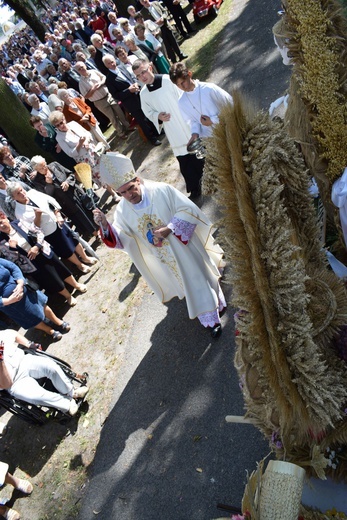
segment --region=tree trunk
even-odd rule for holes
[[[42,22],[36,15],[34,11],[28,3],[24,0],[4,0],[7,5],[16,12],[19,17],[30,26],[40,41],[44,42],[44,37],[46,31],[47,33],[47,28]]]
[[[30,158],[35,155],[43,155],[47,160],[52,160],[50,155],[43,152],[34,142],[35,135],[35,131],[31,126],[29,122],[30,114],[21,102],[8,86],[4,80],[0,78],[0,127],[5,133],[19,154]]]

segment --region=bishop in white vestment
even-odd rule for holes
[[[219,284],[220,270],[224,264],[222,259],[223,251],[214,241],[212,235],[212,224],[200,209],[184,195],[168,184],[145,180],[141,180],[137,177],[130,159],[117,153],[108,153],[101,158],[101,174],[105,182],[111,183],[113,177],[113,186],[123,198],[117,207],[113,224],[108,223],[105,216],[100,210],[94,210],[95,220],[100,225],[102,239],[107,246],[122,249],[127,252],[146,281],[162,302],[167,302],[174,297],[185,298],[190,319],[197,317],[205,327],[210,327],[213,336],[218,336],[221,331],[219,312],[227,306]]]

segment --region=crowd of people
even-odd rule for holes
[[[96,141],[102,141],[103,137],[99,129],[99,121],[104,127],[111,122],[119,137],[126,140],[129,129],[129,122],[119,95],[109,94],[103,75],[107,76],[109,71],[103,62],[103,56],[107,53],[112,55],[119,66],[118,75],[125,76],[126,81],[133,80],[129,75],[129,66],[136,57],[146,57],[152,61],[160,73],[169,73],[170,63],[188,58],[181,50],[176,38],[178,34],[184,38],[194,31],[181,8],[186,30],[180,25],[181,16],[176,15],[177,6],[165,0],[167,7],[155,1],[143,3],[144,9],[150,19],[145,21],[141,12],[136,12],[134,6],[128,6],[128,18],[118,17],[117,8],[113,2],[101,2],[97,0],[91,2],[59,2],[59,10],[47,9],[43,12],[42,20],[49,29],[45,35],[45,43],[40,42],[28,26],[12,35],[7,43],[3,45],[0,51],[0,72],[3,78],[33,116],[39,116],[45,125],[49,122],[50,111],[62,110],[72,118],[91,130]],[[156,146],[160,144],[153,129],[149,130],[143,120],[138,122],[147,139]],[[88,71],[96,71],[98,79],[81,74],[81,63]],[[99,85],[95,90],[88,86],[88,81]],[[70,102],[67,101],[66,95],[70,95]],[[170,16],[174,24],[169,22]]]
[[[3,137],[0,148],[0,162],[1,256],[8,261],[14,260],[47,294],[60,293],[70,306],[77,303],[65,284],[80,292],[86,292],[86,286],[77,282],[62,260],[69,260],[83,273],[87,273],[95,259],[88,256],[72,230],[66,223],[66,217],[79,234],[98,235],[98,227],[93,218],[94,194],[88,206],[84,203],[87,195],[76,179],[74,168],[81,163],[88,165],[95,187],[104,187],[117,204],[120,200],[119,186],[100,172],[100,158],[111,149],[101,130],[98,118],[103,118],[113,125],[120,139],[128,139],[131,117],[140,128],[145,139],[155,146],[161,145],[160,134],[165,132],[186,183],[187,192],[192,200],[200,196],[204,161],[186,148],[196,139],[210,135],[212,125],[218,121],[219,105],[233,99],[216,85],[212,88],[192,79],[192,74],[179,59],[186,59],[175,37],[178,33],[185,39],[194,31],[182,9],[166,0],[162,3],[146,0],[139,2],[148,15],[148,21],[132,5],[128,7],[128,18],[119,18],[115,4],[96,0],[76,3],[65,1],[59,4],[59,12],[48,8],[42,18],[49,30],[45,36],[45,43],[40,43],[28,27],[13,35],[1,51],[2,74],[9,86],[28,109],[30,124],[36,131],[35,141],[42,150],[51,153],[55,160],[48,165],[42,156],[27,157],[17,154]],[[56,340],[61,338],[61,332],[52,328],[49,333]],[[180,104],[184,96],[188,96],[185,105]],[[47,282],[48,264],[51,275]],[[59,328],[59,319],[54,324]]]

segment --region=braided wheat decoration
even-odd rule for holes
[[[277,454],[299,464],[314,466],[316,472],[322,476],[322,462],[326,464],[324,457],[316,454],[314,461],[311,453],[317,439],[333,433],[335,425],[344,421],[344,408],[347,401],[347,368],[330,347],[332,339],[347,317],[347,305],[344,287],[327,268],[324,254],[320,250],[318,234],[312,202],[308,192],[308,176],[305,165],[294,143],[283,130],[280,123],[270,121],[267,115],[258,113],[241,101],[238,94],[233,94],[234,104],[221,109],[220,121],[207,145],[207,156],[203,187],[205,192],[213,192],[224,213],[221,222],[223,241],[231,267],[229,280],[233,287],[232,303],[238,310],[236,324],[238,332],[235,362],[242,382],[248,417],[271,439],[275,433],[282,440]],[[297,447],[301,453],[296,457]]]
[[[285,13],[282,20],[274,28],[274,33],[281,46],[288,48],[293,70],[289,90],[289,101],[285,119],[289,134],[299,143],[307,166],[317,182],[332,233],[339,234],[340,244],[336,244],[335,248],[342,259],[346,255],[340,228],[338,212],[331,202],[331,186],[338,179],[347,165],[347,81],[347,23],[338,0],[284,0]]]

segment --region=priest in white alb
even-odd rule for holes
[[[98,209],[93,210],[95,221],[100,227],[102,240],[108,247],[122,249],[129,255],[137,268],[154,292],[163,303],[175,297],[186,300],[189,317],[193,319],[198,317],[203,326],[210,328],[213,338],[221,334],[220,312],[227,306],[219,282],[223,265],[223,252],[219,245],[215,244],[212,235],[212,224],[200,209],[184,195],[168,184],[141,179],[137,176],[130,159],[118,153],[111,152],[101,156],[100,171],[102,180],[110,184],[122,198],[116,210],[113,224],[108,223],[105,215]]]
[[[183,119],[178,106],[178,100],[180,96],[180,91],[170,80],[169,74],[154,74],[152,66],[148,61],[139,59],[133,63],[132,67],[135,75],[138,81],[144,84],[140,92],[141,108],[145,115],[155,126],[159,134],[163,128],[173,152],[179,163],[181,173],[185,180],[187,191],[192,199],[201,195],[201,179],[203,172],[204,160],[196,157],[196,155],[188,153],[187,146],[191,135],[189,126]]]
[[[213,83],[202,82],[192,77],[192,71],[188,69],[184,63],[179,62],[172,65],[170,72],[170,80],[182,91],[178,101],[178,105],[183,118],[190,128],[191,134],[190,142],[198,138],[210,137],[214,126],[219,122],[219,113],[222,107],[227,103],[233,103],[232,96],[218,86]]]

